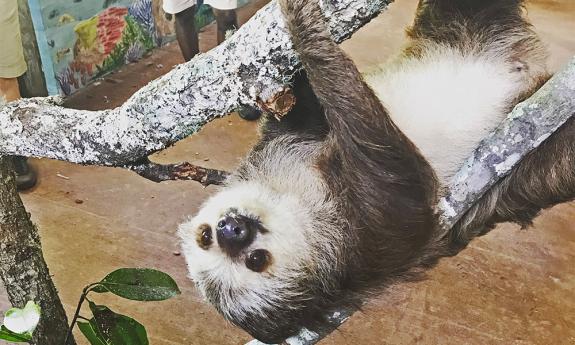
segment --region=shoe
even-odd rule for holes
[[[254,121],[259,119],[261,115],[261,112],[257,109],[253,107],[249,106],[242,106],[238,111],[240,117],[245,120],[250,121]]]
[[[13,159],[14,167],[16,178],[16,183],[18,191],[23,191],[31,188],[35,186],[37,181],[37,177],[36,173],[29,165],[26,157],[15,156]]]

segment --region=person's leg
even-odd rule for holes
[[[226,34],[228,31],[238,29],[239,25],[236,10],[234,9],[224,10],[213,8],[213,11],[216,18],[217,26],[217,36],[218,44],[221,44],[226,38]],[[243,105],[238,111],[240,117],[246,120],[251,121],[257,120],[261,115],[260,111],[254,107]]]
[[[25,62],[21,40],[19,23],[18,18],[18,9],[16,0],[11,0],[4,4],[0,16],[0,45],[2,49],[0,52],[0,107],[5,103],[17,100],[21,98],[18,81],[17,77],[25,73],[27,67]],[[13,157],[14,163],[16,179],[18,190],[23,190],[28,189],[34,186],[36,182],[36,172],[29,166],[25,157]]]
[[[0,104],[7,103],[19,99],[20,97],[19,87],[17,78],[0,78]]]
[[[195,24],[196,5],[195,5],[175,14],[175,25],[176,37],[181,50],[184,57],[185,61],[191,60],[195,55],[199,53],[199,48],[198,33]]]
[[[222,10],[214,8],[213,11],[216,18],[217,26],[217,38],[218,44],[222,43],[225,40],[227,31],[233,30],[239,28],[239,26],[236,11],[235,9],[226,10]]]
[[[31,188],[36,184],[37,178],[35,171],[28,165],[26,157],[14,156],[13,159],[16,178],[16,182],[18,190],[25,190]],[[17,78],[0,78],[0,106],[5,103],[17,100],[21,97]]]

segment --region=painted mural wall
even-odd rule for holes
[[[54,76],[46,75],[45,78],[54,78],[59,92],[63,95],[69,95],[96,79],[127,63],[136,61],[151,49],[174,39],[174,31],[171,17],[163,12],[161,0],[30,0],[31,4],[35,2],[41,23],[35,23],[36,31],[40,27],[43,35],[40,39],[44,39],[46,44],[44,53],[50,57],[43,56],[43,64],[51,63],[53,68],[44,68],[44,71],[53,71]],[[203,18],[204,22],[209,19]]]

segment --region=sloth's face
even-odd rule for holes
[[[295,333],[304,324],[303,319],[310,316],[310,310],[319,298],[335,288],[333,272],[337,272],[340,259],[338,248],[340,229],[334,229],[333,210],[325,199],[319,201],[311,197],[304,200],[291,194],[279,193],[256,182],[243,181],[228,187],[209,199],[194,218],[180,227],[179,233],[183,241],[183,250],[188,264],[190,275],[205,298],[227,319],[243,328],[258,339],[269,342],[275,342]],[[324,211],[318,210],[315,204],[321,204]]]

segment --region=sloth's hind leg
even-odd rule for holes
[[[527,227],[541,210],[563,202],[575,200],[575,118],[572,118],[538,148],[523,159],[512,171],[509,175],[500,181],[477,202],[453,228],[452,237],[454,245],[466,245],[472,238],[487,232],[497,223],[504,222],[514,222]]]

